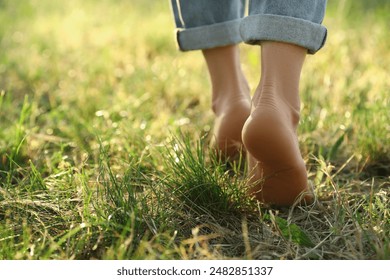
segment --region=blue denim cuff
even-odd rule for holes
[[[261,41],[274,41],[290,43],[304,47],[308,49],[308,53],[313,54],[323,47],[327,36],[327,29],[320,24],[309,21],[303,19],[277,15],[265,14],[260,15],[252,15],[247,17],[242,20],[240,28],[241,36],[243,41],[249,44],[261,44]]]
[[[242,40],[239,29],[240,27],[241,19],[226,22],[192,28],[184,29],[177,29],[176,35],[178,44],[181,51],[185,51],[207,49],[216,47],[237,44],[243,41]]]

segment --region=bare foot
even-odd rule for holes
[[[243,126],[250,113],[250,96],[249,87],[241,68],[239,49],[238,45],[231,45],[217,48],[203,50],[203,54],[209,71],[212,88],[212,108],[216,116],[213,132],[213,136],[211,145],[215,148],[218,154],[225,160],[234,159],[239,155],[243,148],[242,143],[241,134]]]
[[[299,94],[299,86],[300,76],[307,50],[299,46],[280,42],[264,41],[261,45],[261,79],[252,101],[252,111],[243,128],[242,139],[247,152],[248,167],[250,172],[249,176],[252,184],[248,192],[259,200],[267,204],[282,206],[290,206],[299,198],[304,202],[310,203],[313,197],[309,190],[305,165],[300,153],[296,131],[299,120],[300,103]]]
[[[250,173],[250,179],[253,184],[249,191],[249,193],[264,203],[272,205],[285,206],[292,205],[299,196],[304,192],[308,192],[308,194],[302,196],[302,200],[307,203],[311,202],[312,197],[309,193],[306,169],[305,164],[300,154],[297,137],[295,132],[299,117],[299,113],[292,108],[282,99],[276,94],[263,91],[257,105],[244,125],[242,136],[243,142],[247,151],[248,162],[248,166]]]
[[[237,158],[243,150],[242,133],[242,129],[250,113],[250,105],[249,94],[245,95],[238,95],[223,103],[215,109],[216,118],[215,120],[211,145],[216,148],[218,154],[225,160],[233,160]]]

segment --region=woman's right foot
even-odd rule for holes
[[[272,205],[281,206],[288,206],[294,204],[297,198],[302,195],[302,201],[309,203],[312,201],[312,195],[309,191],[307,180],[307,174],[305,164],[300,153],[296,131],[299,119],[299,111],[293,108],[275,92],[265,90],[257,93],[258,101],[243,128],[242,137],[245,148],[247,152],[248,167],[250,172],[250,180],[252,183],[249,193],[261,202]]]
[[[252,183],[249,190],[250,195],[267,204],[278,206],[291,206],[298,199],[309,204],[313,198],[308,186],[305,164],[300,153],[296,131],[299,120],[300,107],[299,92],[300,75],[306,54],[308,50],[299,46],[281,42],[265,41],[261,45],[261,80],[253,98],[253,108],[250,115],[243,128],[242,137],[244,145],[247,151],[247,156],[250,179]]]

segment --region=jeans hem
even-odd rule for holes
[[[241,43],[242,39],[240,33],[240,27],[241,19],[226,22],[192,28],[184,29],[177,29],[176,34],[178,46],[181,51],[200,50],[204,49],[208,49],[217,47],[231,45]]]
[[[323,47],[325,43],[327,35],[327,29],[320,24],[309,21],[303,19],[277,15],[265,14],[260,15],[252,15],[243,19],[240,26],[240,33],[243,41],[248,44],[261,44],[261,41],[274,41],[290,43],[301,46],[308,49],[308,54],[313,54]]]

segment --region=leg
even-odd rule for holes
[[[325,10],[326,0],[251,0],[249,8],[249,16],[243,19],[240,28],[241,36],[246,43],[253,44],[258,44],[262,45],[261,79],[252,101],[252,108],[250,116],[244,125],[242,139],[248,154],[249,175],[252,183],[249,193],[259,200],[268,204],[287,206],[293,204],[300,194],[307,192],[302,198],[308,203],[312,198],[308,191],[307,176],[304,162],[301,157],[296,133],[299,117],[300,102],[298,89],[302,66],[307,52],[313,54],[323,46],[326,38],[326,29],[321,24]]]
[[[203,50],[203,54],[206,61],[212,86],[212,108],[216,116],[214,127],[213,139],[212,144],[221,155],[231,159],[235,158],[242,149],[241,131],[244,124],[250,113],[250,97],[248,85],[241,68],[239,54],[239,49],[237,45],[229,45],[231,46],[220,47],[211,49]]]
[[[242,135],[245,147],[248,152],[248,162],[253,182],[257,182],[250,190],[251,194],[261,201],[272,204],[283,205],[290,205],[303,191],[308,191],[306,169],[300,154],[296,132],[299,119],[300,102],[298,89],[301,70],[307,52],[305,48],[290,44],[275,42],[262,42],[262,75],[261,80],[253,98],[253,105],[251,114],[245,124]],[[309,201],[311,196],[304,196],[305,200]]]
[[[177,28],[177,39],[180,49],[184,51],[195,50],[202,50],[210,75],[212,87],[212,107],[216,117],[214,128],[213,145],[221,155],[231,158],[236,156],[242,145],[241,134],[243,125],[250,112],[250,99],[248,86],[241,69],[240,62],[238,44],[242,41],[239,30],[241,20],[244,14],[245,0],[218,1],[202,0],[193,1],[183,0],[170,0]]]

